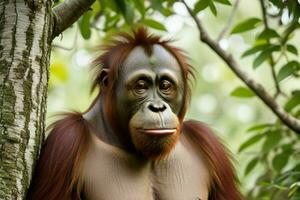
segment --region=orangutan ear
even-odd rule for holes
[[[100,79],[100,83],[101,87],[107,87],[109,82],[109,78],[108,80],[109,76],[108,77],[109,73],[109,69],[105,68],[101,70],[99,78]]]

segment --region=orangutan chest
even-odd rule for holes
[[[166,159],[157,162],[153,162],[137,159],[115,149],[104,148],[99,153],[99,147],[95,146],[96,148],[88,152],[84,168],[84,174],[83,178],[84,186],[84,193],[87,200],[186,200],[206,200],[208,195],[208,182],[206,170],[193,156],[181,154],[177,149]]]

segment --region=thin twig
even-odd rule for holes
[[[225,36],[232,25],[234,17],[237,11],[240,0],[236,0],[233,6],[231,13],[225,26],[222,30],[217,38],[217,42],[218,42]]]
[[[61,49],[66,51],[70,51],[74,48],[72,47],[67,47],[56,44],[52,44],[51,47],[54,48]]]
[[[250,78],[246,73],[242,71],[240,66],[237,62],[232,55],[222,49],[217,42],[212,39],[208,34],[206,30],[203,26],[201,20],[196,17],[191,9],[184,0],[180,0],[184,4],[195,23],[200,33],[200,40],[209,46],[215,53],[219,55],[232,71],[261,99],[285,125],[300,135],[300,121],[288,113],[284,111],[284,109],[280,106],[277,103],[261,84]]]
[[[281,91],[279,84],[277,80],[275,69],[276,62],[275,64],[274,59],[272,53],[270,55],[270,60],[269,62],[272,76],[276,90],[274,97],[277,98]],[[266,10],[264,2],[264,0],[260,0],[260,2],[262,13],[263,21],[265,28],[265,29],[269,29],[268,21],[267,16]],[[267,43],[270,44],[271,44],[269,39],[267,39]]]
[[[54,48],[58,48],[66,51],[70,51],[74,49],[75,48],[78,37],[78,27],[76,27],[76,30],[74,39],[72,44],[71,47],[66,47],[56,44],[52,44],[51,47]]]

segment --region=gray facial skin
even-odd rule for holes
[[[175,58],[167,51],[162,47],[156,44],[153,48],[153,53],[150,58],[142,47],[136,47],[129,55],[125,61],[120,73],[119,81],[117,85],[118,97],[117,101],[118,113],[127,113],[131,118],[133,113],[142,112],[140,117],[145,114],[147,107],[151,106],[152,103],[154,107],[166,106],[166,110],[160,113],[167,116],[164,117],[170,117],[171,112],[176,115],[180,112],[183,96],[183,82],[181,74],[181,70]],[[141,111],[137,111],[142,107],[143,107]],[[170,87],[168,88],[162,88],[164,87]]]
[[[117,104],[117,113],[125,118],[123,125],[125,130],[129,126],[129,132],[133,143],[137,150],[147,157],[155,157],[165,155],[176,143],[178,136],[178,120],[177,115],[181,108],[182,104],[184,83],[182,79],[181,70],[175,58],[169,52],[159,45],[153,46],[153,53],[149,56],[142,47],[135,47],[126,59],[121,69],[116,89],[118,91]]]

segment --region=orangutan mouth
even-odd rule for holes
[[[175,133],[176,131],[176,129],[172,128],[170,129],[139,129],[139,131],[144,133],[148,135],[171,135]]]

